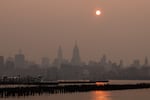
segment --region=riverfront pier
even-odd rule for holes
[[[35,95],[50,94],[65,93],[82,92],[96,91],[100,90],[104,91],[113,90],[120,90],[133,89],[137,89],[150,88],[150,83],[131,84],[116,84],[114,85],[106,83],[107,84],[97,84],[96,81],[94,85],[94,82],[77,82],[75,83],[71,82],[67,82],[63,83],[62,81],[63,84],[58,83],[56,84],[47,84],[49,83],[41,84],[27,84],[21,85],[17,84],[9,85],[1,85],[0,90],[0,97],[3,98],[19,96],[30,96]]]

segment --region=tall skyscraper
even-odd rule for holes
[[[63,54],[61,46],[59,46],[57,55],[57,59],[59,63],[62,63],[63,61]]]
[[[148,66],[148,59],[149,58],[145,57],[144,66]]]
[[[71,64],[76,65],[80,65],[81,63],[81,61],[79,49],[77,45],[77,43],[75,43],[75,45],[73,49],[72,59],[71,60]]]
[[[15,55],[15,67],[18,68],[24,68],[25,66],[25,58],[24,53],[23,55],[21,51],[19,51],[19,53]]]
[[[137,59],[135,60],[134,60],[132,65],[135,67],[138,67],[136,68],[140,67],[140,61],[141,60]]]
[[[4,67],[4,56],[0,56],[0,67]]]
[[[121,61],[120,59],[119,63],[119,67],[123,67],[124,64],[122,59]]]
[[[107,58],[105,54],[104,54],[101,59],[100,63],[103,65],[105,65],[107,62]]]
[[[13,69],[15,65],[14,64],[14,58],[10,57],[9,56],[6,60],[6,65],[4,66],[8,69]]]
[[[59,46],[58,49],[57,56],[53,63],[56,67],[57,65],[57,68],[60,68],[64,60],[63,58],[63,54],[61,46]]]

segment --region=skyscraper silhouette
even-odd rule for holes
[[[71,64],[76,65],[80,65],[81,63],[80,54],[79,49],[77,43],[75,43],[75,45],[73,49],[72,59],[71,60]]]
[[[145,57],[144,65],[147,66],[148,64],[148,57]]]
[[[101,59],[100,63],[103,65],[105,65],[107,62],[107,58],[105,54],[104,54]]]
[[[5,67],[8,69],[13,69],[15,66],[14,62],[14,58],[12,57],[8,57],[6,60]]]
[[[57,68],[60,68],[62,63],[63,63],[63,54],[61,46],[59,46],[58,49],[57,56],[53,63],[53,64],[57,66]]]
[[[25,58],[24,53],[23,55],[21,50],[19,50],[19,53],[15,55],[15,67],[18,68],[24,68],[25,66]]]
[[[0,56],[0,67],[4,67],[4,56]]]
[[[63,54],[61,46],[59,46],[57,55],[57,59],[61,64],[63,60]]]

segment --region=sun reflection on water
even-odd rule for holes
[[[92,100],[111,100],[110,97],[110,93],[105,91],[97,91],[93,92],[93,93],[92,97],[93,96]]]

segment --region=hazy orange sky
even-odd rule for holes
[[[108,57],[114,61],[119,61],[119,59],[123,59],[127,63],[131,62],[133,59],[137,59],[144,60],[145,55],[146,56],[150,57],[150,10],[150,0],[0,0],[0,55],[9,56],[13,56],[21,48],[28,59],[39,61],[41,57],[48,56],[52,61],[56,56],[57,50],[59,45],[62,45],[65,58],[70,60],[72,52],[72,49],[75,43],[75,40],[77,40],[80,50],[81,56],[83,61],[87,61],[90,59],[98,61],[104,52]],[[95,16],[95,9],[101,9],[101,16]]]

